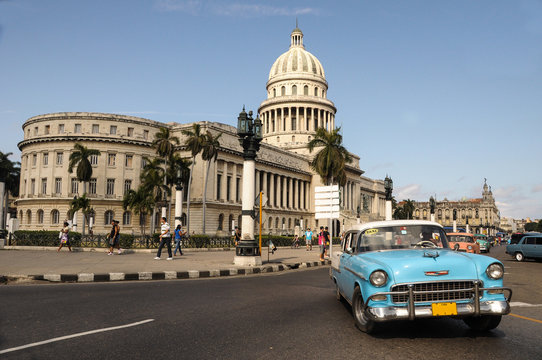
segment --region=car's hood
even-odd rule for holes
[[[389,251],[379,251],[371,252],[360,255],[364,261],[371,262],[375,265],[380,265],[381,269],[386,270],[395,283],[448,280],[457,279],[478,279],[478,272],[471,255],[461,253],[446,249],[405,249],[407,250]]]

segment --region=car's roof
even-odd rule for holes
[[[471,233],[447,233],[447,235],[454,235],[467,236],[471,236],[472,238],[473,234]]]
[[[443,229],[442,225],[438,223],[430,221],[424,220],[391,220],[387,221],[383,221],[371,222],[360,224],[355,224],[350,228],[346,230],[354,230],[363,231],[368,229],[375,228],[394,226],[398,226],[405,225],[403,226],[424,225],[428,225],[435,226],[439,227]]]

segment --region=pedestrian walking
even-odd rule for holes
[[[326,225],[324,232],[324,254],[327,258],[329,255],[329,251],[331,236],[328,230],[328,228]]]
[[[292,248],[297,248],[295,249],[299,248],[299,239],[298,235],[295,235],[292,243]]]
[[[181,243],[183,239],[186,234],[186,231],[183,232],[182,227],[180,224],[176,226],[175,233],[175,245],[174,256],[177,256],[177,251],[179,250],[181,257],[183,254],[181,246]]]
[[[236,247],[239,243],[241,239],[241,232],[240,228],[236,226],[235,228],[234,235],[234,243]]]
[[[165,244],[167,246],[168,254],[169,258],[168,256],[167,260],[173,260],[171,245],[171,240],[170,225],[166,222],[166,217],[162,217],[161,220],[161,232],[159,238],[160,238],[160,242],[155,260],[160,260],[161,252]]]
[[[313,233],[309,227],[308,227],[305,233],[305,237],[306,247],[307,247],[306,251],[309,251],[309,247],[311,252],[312,250],[312,241]]]
[[[69,241],[69,234],[68,236],[69,230],[69,226],[68,222],[64,222],[62,230],[61,230],[59,235],[60,241],[60,245],[57,251],[58,253],[64,245],[66,245],[71,253],[72,249]]]
[[[107,255],[113,255],[114,248],[118,248],[118,254],[120,254],[120,247],[119,243],[120,237],[119,230],[120,228],[115,220],[112,220],[111,223],[112,227],[110,233],[108,237],[109,247],[109,251]]]
[[[324,261],[325,247],[325,240],[324,229],[322,225],[320,228],[320,230],[318,236],[319,252],[321,261]]]

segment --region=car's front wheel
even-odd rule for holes
[[[524,256],[521,252],[517,252],[515,255],[515,257],[518,262],[522,262],[524,260]]]
[[[465,318],[464,321],[472,330],[477,331],[488,331],[493,329],[497,327],[501,321],[502,315],[481,315],[483,316]]]
[[[375,322],[369,319],[366,315],[363,308],[364,301],[361,295],[360,287],[356,287],[354,291],[352,303],[352,309],[356,327],[360,330],[364,332],[369,334],[373,332],[375,327]]]

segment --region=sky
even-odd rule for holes
[[[327,97],[337,106],[336,125],[341,127],[346,148],[360,157],[360,166],[368,177],[382,179],[387,175],[393,177],[395,198],[427,201],[432,194],[438,200],[480,197],[485,177],[491,187],[502,217],[542,219],[542,0],[360,1],[156,0],[0,0],[0,152],[13,152],[12,161],[21,159],[17,145],[23,138],[22,125],[29,117],[54,112],[99,112],[132,115],[163,122],[213,121],[234,125],[243,106],[255,112],[266,97],[266,83],[273,61],[288,49],[297,18],[304,35],[305,48],[322,62],[329,86]]]

